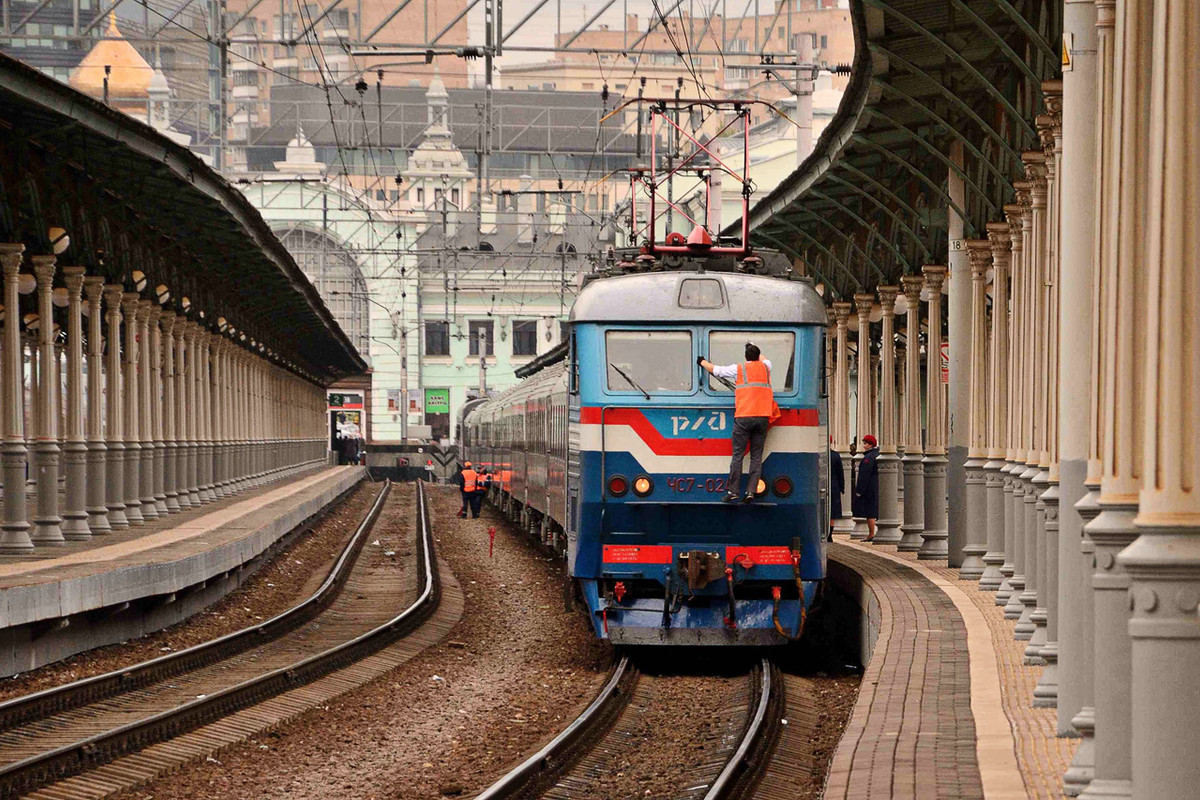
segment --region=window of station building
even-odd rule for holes
[[[513,325],[513,356],[532,356],[537,354],[537,320],[514,320]]]
[[[451,203],[456,205],[460,205],[460,190],[457,188],[451,188]]]
[[[825,50],[828,46],[828,39],[827,35],[820,35],[820,48]]]
[[[425,196],[424,189],[422,188],[417,188],[415,191],[415,202],[419,205],[423,205]]]
[[[610,391],[627,392],[684,392],[692,390],[695,365],[692,349],[692,335],[690,331],[659,330],[611,330],[606,332],[607,387]]]
[[[449,321],[426,321],[425,326],[425,355],[436,356],[449,356],[450,350]]]
[[[494,356],[493,320],[470,320],[468,324],[469,346],[468,355],[479,356],[479,340],[481,335],[486,336],[486,356]]]
[[[737,331],[712,331],[709,335],[707,359],[713,364],[724,365],[745,363],[744,347],[747,342],[752,342],[759,347],[763,358],[771,361],[771,381],[773,392],[790,392],[794,387],[794,377],[795,333],[788,331],[741,330]],[[726,392],[731,390],[717,378],[709,377],[709,388],[715,391]]]

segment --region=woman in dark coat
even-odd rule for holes
[[[868,449],[863,453],[863,458],[859,465],[852,503],[852,511],[854,516],[866,519],[868,527],[867,542],[873,541],[875,535],[878,512],[878,482],[877,459],[879,453],[876,437],[868,434],[862,438]]]
[[[827,535],[828,541],[833,541],[833,523],[842,517],[842,497],[845,486],[845,476],[841,456],[837,451],[830,448],[829,454],[831,483],[830,488],[830,515],[829,526]]]

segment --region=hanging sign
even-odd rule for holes
[[[941,381],[944,385],[949,383],[949,346],[948,342],[943,342],[940,346]]]

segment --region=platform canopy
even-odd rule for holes
[[[949,209],[963,216],[965,238],[984,238],[986,222],[1003,219],[1003,206],[1014,199],[1014,186],[1024,175],[1021,152],[1041,148],[1034,121],[1043,110],[1042,82],[1061,76],[1062,3],[1051,0],[849,0],[857,50],[851,78],[839,110],[802,166],[751,208],[751,241],[758,246],[778,248],[803,262],[827,286],[826,299],[844,298],[919,271],[922,265],[947,263]],[[950,197],[947,178],[952,172],[962,179],[965,191],[960,203]]]
[[[169,306],[181,311],[185,297],[188,316],[215,329],[222,317],[235,342],[320,385],[365,371],[367,365],[287,250],[247,199],[191,151],[129,115],[82,94],[6,55],[0,57],[0,241],[24,243],[29,254],[52,253],[51,228],[64,230],[71,244],[58,255],[59,265],[77,265],[134,289],[134,271],[144,273],[148,298],[161,286],[170,291]]]

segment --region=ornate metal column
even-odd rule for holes
[[[145,519],[141,506],[141,453],[138,359],[140,355],[138,345],[138,306],[140,298],[138,294],[126,292],[122,294],[121,302],[125,321],[124,380],[125,395],[123,408],[124,414],[125,458],[124,487],[125,514],[131,524],[141,524]]]
[[[878,290],[882,313],[880,401],[880,453],[877,460],[879,476],[879,515],[875,540],[876,544],[898,544],[901,539],[898,496],[900,480],[900,460],[897,453],[898,435],[897,428],[895,387],[896,383],[894,315],[895,301],[899,291],[899,286],[879,286]]]
[[[987,458],[983,466],[986,498],[987,549],[982,558],[985,567],[979,581],[981,591],[999,591],[1007,579],[1004,569],[1005,557],[1005,514],[1006,510],[1004,462],[1008,431],[1008,397],[1007,378],[1009,333],[1008,316],[1008,293],[1010,246],[1009,227],[1007,223],[993,222],[987,224],[988,242],[992,250],[993,282],[993,303],[989,365],[991,372],[988,390],[988,403],[991,409],[988,415]]]
[[[948,271],[945,265],[925,265],[922,270],[929,295],[927,354],[926,425],[926,439],[925,456],[922,462],[924,470],[924,526],[918,560],[947,559],[948,523],[946,499],[946,473],[948,460],[946,456],[946,396],[940,373],[940,352],[942,340],[942,290]]]
[[[1102,378],[1103,329],[1100,310],[1106,305],[1101,262],[1105,239],[1110,232],[1105,217],[1107,177],[1103,166],[1110,161],[1111,137],[1114,0],[1065,5],[1066,19],[1076,34],[1083,58],[1076,58],[1077,70],[1085,70],[1094,59],[1094,97],[1087,98],[1087,72],[1071,78],[1083,88],[1065,95],[1065,103],[1074,110],[1063,120],[1069,131],[1077,119],[1079,135],[1066,137],[1069,144],[1091,145],[1091,160],[1068,160],[1068,168],[1087,172],[1086,180],[1068,184],[1068,188],[1092,185],[1091,193],[1063,210],[1081,214],[1081,223],[1064,227],[1064,282],[1085,278],[1077,285],[1089,293],[1063,291],[1063,330],[1067,330],[1069,312],[1075,322],[1086,321],[1074,337],[1062,337],[1064,372],[1062,386],[1064,495],[1062,506],[1069,504],[1069,492],[1077,496],[1071,512],[1063,515],[1061,532],[1066,564],[1073,560],[1073,566],[1062,573],[1063,588],[1074,597],[1063,608],[1073,607],[1075,623],[1069,627],[1077,646],[1071,647],[1065,632],[1060,661],[1065,673],[1059,704],[1059,732],[1082,737],[1063,779],[1064,795],[1078,796],[1094,776],[1094,594],[1090,584],[1095,547],[1084,526],[1098,515],[1101,473],[1102,399],[1105,390]],[[1079,475],[1077,459],[1068,457],[1068,446],[1075,440],[1068,435],[1068,401],[1078,399],[1073,390],[1088,385],[1087,420],[1070,423],[1070,428],[1086,432],[1087,452],[1081,486],[1067,474]],[[1065,349],[1070,343],[1085,340],[1089,343],[1086,374],[1072,381],[1067,370],[1085,364],[1084,358],[1067,359]],[[1091,35],[1095,42],[1094,57],[1086,52]],[[1089,35],[1088,24],[1094,14],[1095,31]],[[1069,699],[1077,689],[1077,701]]]
[[[139,473],[139,497],[143,517],[148,520],[157,519],[159,515],[155,494],[155,446],[154,442],[152,394],[152,340],[150,334],[151,324],[156,322],[160,309],[157,303],[143,299],[138,302],[138,353],[137,357],[138,391],[138,411],[141,454]]]
[[[851,304],[847,302],[834,302],[833,307],[836,317],[837,331],[835,381],[835,390],[837,397],[834,436],[834,449],[838,451],[842,458],[845,490],[842,497],[842,518],[840,522],[835,521],[834,527],[836,531],[849,532],[853,530],[853,523],[851,519],[851,499],[852,495],[851,478],[851,456],[849,450],[849,379],[847,335]],[[295,435],[293,430],[288,429],[285,435],[290,438]]]
[[[176,375],[177,477],[178,503],[183,510],[200,504],[195,489],[194,448],[195,444],[193,424],[194,410],[194,362],[191,349],[192,339],[192,322],[181,315],[177,323],[175,339]]]
[[[200,456],[200,495],[205,502],[210,502],[216,499],[214,475],[214,456],[215,450],[213,408],[213,382],[214,378],[212,352],[212,333],[204,326],[198,337],[200,355],[199,365]]]
[[[856,335],[857,355],[856,397],[857,401],[856,427],[859,446],[857,454],[853,457],[855,463],[860,463],[866,448],[862,438],[871,432],[871,392],[872,379],[870,345],[870,326],[869,317],[874,295],[870,293],[857,293],[853,296],[857,315],[857,331]],[[851,535],[851,539],[865,539],[868,531],[865,518],[852,512],[854,527]],[[849,496],[854,497],[853,487]]]
[[[4,337],[2,353],[3,379],[4,442],[2,455],[5,492],[3,496],[3,520],[0,524],[0,554],[22,554],[34,549],[29,534],[25,488],[27,450],[25,444],[24,419],[24,387],[18,287],[20,267],[24,251],[24,244],[0,243],[0,267],[3,271],[4,313]]]
[[[159,303],[153,302],[149,321],[150,371],[150,412],[152,424],[153,466],[153,495],[155,507],[160,516],[165,515],[170,512],[166,501],[166,444],[164,440],[163,407],[162,345],[163,339],[160,322],[165,313]]]
[[[1111,160],[1105,166],[1112,191],[1106,193],[1105,222],[1111,229],[1102,254],[1106,302],[1100,313],[1105,337],[1102,367],[1105,383],[1100,514],[1085,527],[1095,546],[1094,598],[1095,606],[1095,775],[1083,798],[1123,798],[1132,796],[1131,732],[1133,708],[1131,702],[1130,577],[1116,556],[1137,537],[1138,494],[1143,485],[1145,379],[1147,270],[1159,269],[1146,264],[1144,225],[1160,223],[1147,217],[1150,120],[1151,63],[1158,58],[1153,42],[1151,0],[1129,0],[1116,6]],[[1153,483],[1170,480],[1165,472],[1145,476]],[[1186,169],[1182,162],[1173,169]]]
[[[1016,183],[1016,201],[1013,213],[1009,214],[1009,206],[1005,206],[1006,216],[1011,224],[1012,258],[1012,334],[1010,345],[1011,453],[1008,470],[1011,487],[1006,523],[1012,526],[1012,552],[1013,573],[1009,578],[1010,591],[1004,609],[1005,618],[1018,620],[1026,608],[1021,600],[1026,580],[1025,567],[1024,498],[1026,487],[1023,478],[1028,447],[1026,422],[1028,413],[1025,396],[1025,387],[1027,382],[1029,297],[1027,288],[1030,280],[1027,242],[1029,225],[1030,185],[1026,180]],[[1024,639],[1033,632],[1021,631]]]
[[[62,519],[59,513],[58,487],[60,450],[58,443],[58,397],[54,366],[55,359],[52,290],[56,258],[52,255],[38,255],[30,257],[37,283],[38,317],[38,337],[37,341],[41,374],[34,401],[37,407],[35,435],[35,447],[37,455],[35,477],[37,506],[30,538],[35,546],[63,544],[65,540],[61,529]],[[13,312],[17,313],[17,306],[13,305]]]
[[[906,404],[905,411],[907,435],[902,463],[904,490],[903,522],[901,526],[902,537],[897,546],[898,551],[917,552],[921,547],[924,528],[924,473],[921,411],[920,336],[920,296],[924,280],[922,276],[911,275],[902,277],[901,281],[906,300]]]
[[[84,389],[82,344],[83,340],[81,298],[85,269],[81,267],[65,267],[63,271],[68,297],[67,360],[67,413],[63,461],[65,474],[65,496],[62,531],[65,539],[72,540],[86,540],[92,538],[88,522],[87,497],[87,465],[88,450],[84,427]]]
[[[1045,610],[1042,606],[1045,556],[1045,508],[1040,499],[1049,484],[1045,461],[1046,411],[1048,399],[1045,378],[1048,344],[1046,340],[1047,320],[1047,232],[1048,190],[1046,157],[1043,151],[1027,151],[1022,156],[1032,183],[1032,244],[1027,240],[1027,258],[1032,271],[1029,289],[1032,315],[1030,365],[1032,377],[1027,395],[1030,410],[1029,441],[1024,477],[1028,476],[1025,498],[1026,587],[1021,597],[1027,612],[1023,612],[1019,625],[1027,620],[1032,627],[1024,655],[1024,664],[1041,665],[1040,651],[1045,642]]]
[[[162,393],[162,402],[159,418],[163,451],[163,461],[162,486],[165,506],[169,514],[181,510],[179,499],[177,420],[178,415],[175,366],[176,354],[175,327],[177,316],[173,311],[163,310],[161,317],[160,378]]]
[[[103,291],[104,303],[107,308],[108,346],[106,376],[107,458],[106,504],[108,511],[108,518],[112,528],[117,529],[129,527],[131,523],[126,514],[125,497],[125,475],[124,406],[125,400],[121,353],[122,304],[123,290],[120,285],[106,285]]]
[[[104,440],[104,390],[102,320],[102,296],[104,288],[104,279],[100,276],[88,276],[82,279],[88,302],[88,340],[87,445],[87,509],[89,530],[93,535],[111,532],[106,503],[107,491],[107,447]]]
[[[971,304],[968,430],[968,450],[965,464],[967,513],[962,565],[959,571],[959,580],[978,580],[984,572],[983,556],[987,550],[986,466],[988,417],[987,380],[988,347],[987,342],[986,282],[988,269],[992,266],[991,245],[987,240],[967,240],[966,245],[971,277]]]
[[[1200,142],[1194,111],[1200,98],[1200,66],[1194,38],[1200,27],[1200,8],[1185,0],[1155,0],[1148,153],[1146,157],[1149,207],[1144,230],[1145,257],[1135,279],[1146,287],[1145,354],[1140,361],[1146,390],[1141,411],[1145,432],[1144,469],[1137,520],[1138,537],[1117,559],[1131,579],[1132,713],[1132,794],[1140,800],[1156,800],[1194,796],[1200,787],[1200,761],[1196,756],[1196,726],[1200,713],[1195,677],[1200,654],[1200,470],[1196,458],[1200,436],[1200,341],[1200,259],[1196,253],[1200,220],[1195,201]]]
[[[1037,654],[1046,665],[1034,691],[1034,706],[1053,707],[1057,702],[1058,681],[1057,664],[1058,649],[1059,491],[1058,437],[1059,321],[1061,178],[1060,170],[1062,145],[1061,129],[1062,87],[1059,81],[1043,82],[1047,113],[1037,120],[1047,158],[1048,190],[1046,252],[1046,354],[1044,403],[1045,425],[1045,446],[1043,462],[1046,466],[1047,486],[1038,501],[1044,510],[1042,519],[1044,542],[1042,554],[1039,600],[1045,611],[1044,642]],[[1039,641],[1035,631],[1033,642]],[[1039,614],[1035,611],[1035,623]]]

